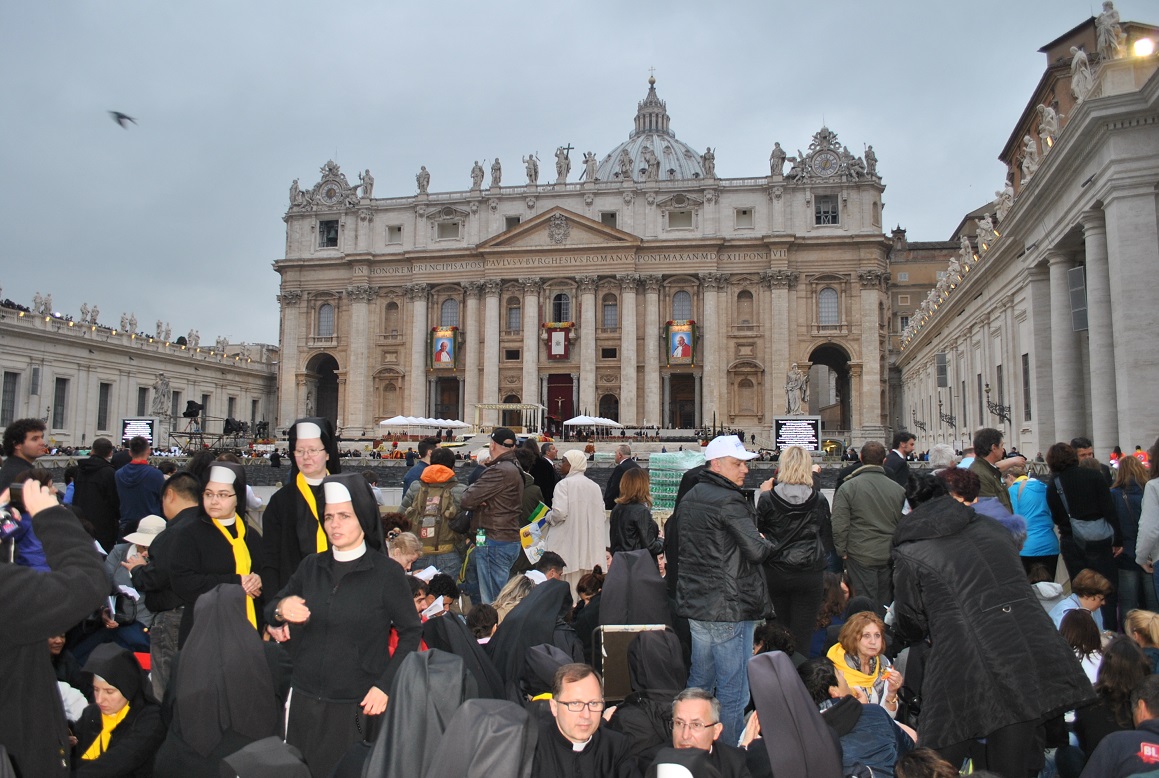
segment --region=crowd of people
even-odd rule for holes
[[[179,469],[151,466],[148,441],[134,438],[119,468],[109,440],[97,439],[62,494],[36,460],[46,454],[43,422],[19,419],[4,430],[0,614],[10,626],[0,638],[7,666],[0,678],[0,763],[22,776],[350,775],[639,776],[657,774],[732,776],[997,775],[1126,776],[1159,759],[1159,622],[1153,564],[1159,556],[1159,487],[1151,484],[1159,458],[1120,457],[1112,470],[1093,458],[1090,440],[1054,444],[1045,455],[1051,478],[1028,477],[1024,458],[1007,454],[1000,430],[978,430],[970,462],[933,446],[929,469],[912,467],[914,436],[865,442],[828,499],[810,452],[788,446],[754,500],[742,489],[754,454],[737,435],[717,435],[703,449],[706,463],[685,473],[675,509],[662,525],[652,513],[648,473],[621,442],[606,485],[587,477],[588,456],[497,427],[471,470],[435,438],[418,441],[397,513],[389,510],[370,473],[343,472],[334,428],[326,418],[303,418],[289,428],[289,475],[255,522],[256,499],[237,456],[200,453]]]

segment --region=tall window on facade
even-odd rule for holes
[[[56,378],[54,388],[54,397],[52,409],[52,429],[63,429],[66,422],[66,407],[68,399],[69,378]]]
[[[752,324],[753,316],[754,301],[752,293],[747,290],[741,290],[737,296],[737,322],[741,325],[748,325]]]
[[[1021,355],[1022,377],[1022,384],[1024,412],[1024,421],[1032,421],[1032,412],[1030,382],[1030,367],[1029,354],[1025,353]]]
[[[2,396],[0,394],[0,426],[8,427],[15,419],[16,399],[20,373],[4,371],[3,376]]]
[[[318,310],[317,333],[317,337],[332,337],[334,334],[334,307],[330,304],[326,303],[321,305]]]
[[[838,291],[831,287],[823,287],[818,294],[818,321],[820,325],[836,325],[840,324],[839,298]]]
[[[455,327],[459,326],[459,305],[458,300],[451,298],[443,301],[440,310],[440,326],[445,327]]]
[[[508,299],[507,304],[506,331],[513,332],[521,332],[521,317],[522,313],[521,304],[518,298],[513,297]]]
[[[173,391],[171,394],[171,417],[180,418],[184,407],[182,393],[178,391]]]
[[[678,291],[673,295],[672,302],[672,316],[673,320],[679,321],[692,319],[692,299],[690,294],[685,291]]]
[[[561,322],[566,322],[571,321],[571,303],[570,296],[565,293],[559,293],[554,296],[552,300],[552,321]]]
[[[232,396],[227,398],[227,410],[226,414],[227,418],[236,418],[237,416],[236,412],[237,398]]]
[[[105,430],[109,429],[109,412],[112,384],[103,382],[99,384],[98,393],[97,430]]]
[[[137,407],[136,416],[145,416],[148,408],[148,395],[149,389],[146,387],[139,387],[137,393]]]
[[[616,295],[608,293],[602,299],[602,327],[606,329],[613,329],[619,327],[618,318],[618,301]]]
[[[338,246],[338,234],[339,224],[338,220],[323,220],[319,222],[318,231],[320,248],[332,248]]]
[[[385,324],[384,329],[386,333],[391,336],[397,336],[399,333],[399,306],[396,302],[391,302],[386,305],[385,312]]]
[[[815,209],[815,225],[839,225],[839,220],[838,201],[836,195],[818,195],[814,197]]]

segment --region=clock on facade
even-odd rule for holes
[[[836,153],[828,150],[824,150],[816,153],[813,158],[811,164],[813,171],[816,175],[827,177],[836,173],[839,167],[840,159]]]
[[[327,183],[323,188],[320,194],[320,198],[326,205],[331,205],[339,200],[341,193],[336,184],[332,183]]]

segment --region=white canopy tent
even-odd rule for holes
[[[379,426],[394,428],[420,428],[443,429],[462,429],[470,427],[463,421],[421,417],[412,417],[399,415],[379,422]]]
[[[606,427],[623,428],[623,425],[613,420],[602,417],[594,417],[585,415],[581,415],[563,422],[564,426]]]

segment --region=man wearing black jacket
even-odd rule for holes
[[[89,458],[79,462],[72,503],[82,510],[85,518],[92,524],[96,532],[96,539],[106,551],[111,551],[119,538],[120,501],[115,478],[115,469],[109,460],[113,452],[113,445],[109,438],[94,439]]]
[[[615,501],[620,495],[620,482],[625,472],[630,469],[639,468],[638,463],[631,457],[631,447],[627,443],[618,445],[615,453],[616,465],[607,484],[604,494],[604,506],[606,510],[612,510],[615,506]]]
[[[129,568],[134,587],[144,594],[146,607],[155,615],[150,632],[151,683],[156,697],[162,700],[169,678],[169,670],[177,648],[177,640],[184,608],[183,602],[173,589],[170,577],[170,565],[175,544],[183,527],[197,518],[200,512],[200,482],[188,472],[178,472],[165,482],[161,496],[162,510],[168,523],[165,530],[156,537],[150,547],[149,559],[146,564],[138,558],[134,563],[126,563]]]
[[[885,473],[892,479],[904,488],[908,485],[909,471],[907,459],[914,449],[916,437],[913,433],[906,431],[901,431],[894,434],[891,450],[886,457],[884,464]]]
[[[24,502],[51,569],[48,573],[19,565],[0,562],[0,622],[6,626],[0,633],[0,655],[5,659],[0,684],[0,742],[8,751],[18,775],[24,778],[67,778],[69,774],[69,733],[47,643],[48,638],[63,633],[101,605],[109,588],[102,561],[95,551],[91,539],[68,509],[58,505],[53,491],[30,479],[23,487]],[[0,505],[9,503],[8,490],[0,492]]]

